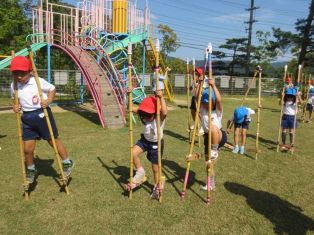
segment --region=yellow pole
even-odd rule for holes
[[[21,116],[20,112],[17,112],[16,115],[16,120],[18,132],[19,147],[20,151],[21,170],[23,183],[24,195],[26,202],[29,198],[29,194],[28,192],[29,184],[26,177],[25,159],[24,146],[24,145],[22,137],[22,133]],[[18,92],[17,82],[14,78],[14,105],[17,106],[19,105]],[[11,50],[11,55],[12,59],[13,59],[15,55],[13,50],[12,52]]]
[[[162,190],[163,192],[162,186],[163,188],[162,181],[162,176],[161,149],[161,141],[160,122],[160,99],[161,98],[157,97],[157,127],[158,151],[158,173],[159,171],[158,178],[159,198],[159,202],[162,202]],[[156,77],[156,91],[159,91],[159,62],[160,46],[158,38],[156,41],[156,73],[155,71]]]
[[[46,121],[51,138],[52,144],[54,149],[56,161],[61,174],[61,180],[60,178],[61,183],[64,187],[66,194],[69,195],[69,192],[67,184],[67,180],[64,174],[61,163],[59,154],[57,148],[54,135],[52,129],[50,121],[47,110],[46,108],[43,108],[44,113]],[[40,83],[36,67],[34,61],[34,56],[32,51],[30,49],[29,52],[29,56],[32,66],[33,72],[38,90],[39,94],[41,100],[45,100],[44,99]]]
[[[128,12],[127,14],[128,6],[128,1],[126,0],[114,0],[113,3],[113,20],[112,18],[113,24],[113,33],[127,33],[127,18]]]
[[[257,123],[256,140],[256,148],[255,159],[256,161],[259,153],[259,141],[260,121],[261,103],[261,93],[262,85],[261,87],[262,81],[262,69],[259,65],[258,69],[259,71],[259,75],[258,92],[258,102],[257,119]]]
[[[253,85],[253,82],[255,82],[257,74],[258,74],[258,71],[255,71],[255,72],[252,79],[249,81],[248,87],[244,96],[241,103],[241,106],[243,106],[245,101],[246,101],[246,99],[250,90],[252,85]]]
[[[189,58],[187,58],[186,63],[186,82],[187,98],[187,109],[188,121],[188,125],[189,139],[190,141],[191,129],[191,121],[189,105],[190,99],[190,79],[189,62]]]
[[[297,90],[296,99],[296,112],[294,118],[294,131],[292,141],[292,148],[293,146],[291,153],[292,155],[294,152],[295,139],[296,133],[296,127],[297,121],[298,105],[298,90],[299,92],[298,87],[300,82],[302,69],[302,65],[299,65],[298,68],[298,74],[297,83],[297,87],[296,92]]]
[[[285,88],[285,81],[287,74],[288,65],[285,65],[284,69],[283,84],[284,84],[282,89],[281,98],[281,103],[280,101],[281,107],[279,123],[278,133],[277,144],[277,152],[279,152],[280,139],[281,129],[282,118],[284,105]]]
[[[129,199],[132,199],[132,195],[133,175],[133,125],[132,118],[133,116],[132,111],[133,107],[132,92],[133,87],[132,82],[132,45],[130,42],[128,45],[128,82],[129,86],[128,88],[129,94],[128,98],[129,112],[129,130],[130,150],[130,181],[129,181],[131,186],[129,192]]]

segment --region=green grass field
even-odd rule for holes
[[[22,195],[22,186],[16,124],[14,113],[1,113],[0,132],[1,179],[0,184],[0,208],[1,212],[0,227],[1,234],[215,234],[314,234],[314,183],[313,178],[314,154],[313,150],[314,138],[313,124],[299,123],[296,139],[296,149],[294,155],[276,152],[276,143],[279,119],[279,107],[276,98],[262,98],[263,109],[261,115],[260,146],[262,152],[255,161],[253,152],[248,156],[235,155],[226,149],[222,149],[215,167],[217,189],[213,194],[213,204],[208,209],[205,202],[206,192],[200,191],[199,186],[205,182],[206,174],[204,160],[192,162],[188,188],[185,200],[181,202],[179,194],[182,188],[186,165],[185,156],[188,152],[187,131],[187,112],[185,106],[172,104],[165,127],[165,151],[163,161],[163,168],[166,179],[166,186],[162,203],[150,199],[152,184],[152,176],[149,163],[143,155],[142,160],[149,177],[148,182],[133,193],[133,199],[129,200],[122,186],[127,182],[129,171],[129,149],[128,128],[112,130],[102,129],[97,120],[96,114],[88,112],[72,112],[54,113],[61,137],[76,165],[69,185],[70,195],[61,192],[56,180],[56,167],[53,150],[43,141],[38,142],[36,151],[39,173],[37,184],[31,193],[29,202],[24,202]],[[226,97],[224,101],[224,125],[234,109],[240,102],[238,98]],[[255,148],[256,118],[255,116],[249,130],[247,148]],[[138,139],[141,129],[139,123],[135,126],[134,140]],[[256,98],[250,98],[247,105],[255,109],[257,102]],[[202,152],[203,148],[196,146],[195,151]]]

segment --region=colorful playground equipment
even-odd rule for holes
[[[153,40],[149,35],[150,21],[150,12],[146,3],[144,10],[137,9],[137,1],[129,0],[86,0],[77,3],[77,7],[73,7],[66,5],[60,5],[43,0],[39,0],[37,9],[33,9],[33,33],[26,38],[31,44],[32,51],[35,52],[47,46],[48,63],[47,66],[48,71],[47,78],[49,82],[51,79],[51,66],[50,61],[51,47],[56,47],[62,50],[74,61],[82,75],[94,101],[101,125],[104,127],[122,127],[125,123],[126,91],[128,85],[127,78],[127,57],[127,47],[129,43],[134,44],[142,43],[147,48],[143,52],[143,78],[145,71],[145,62],[147,53],[147,59],[153,68],[154,67],[156,58],[156,51],[154,47]],[[133,65],[133,102],[138,103],[146,96],[143,82]],[[11,57],[8,57],[0,61],[0,70],[10,65]],[[173,100],[173,92],[165,80],[165,86],[169,99]],[[24,49],[15,54],[28,56],[28,50]],[[166,67],[162,61],[160,61],[161,68],[160,69],[162,74],[166,71]]]

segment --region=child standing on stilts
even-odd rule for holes
[[[132,110],[138,114],[141,121],[143,130],[140,138],[134,146],[133,149],[133,161],[136,169],[136,173],[133,178],[131,187],[135,188],[146,180],[146,174],[140,160],[141,153],[147,152],[147,159],[151,162],[154,179],[154,187],[151,196],[152,199],[158,199],[159,197],[158,185],[159,179],[158,165],[157,124],[156,116],[157,108],[157,98],[161,99],[160,100],[160,117],[161,123],[160,127],[161,137],[161,156],[163,153],[164,145],[163,134],[163,130],[165,125],[165,121],[167,114],[167,108],[166,103],[161,90],[157,90],[155,93],[155,97],[148,97],[143,100],[137,109]]]
[[[22,110],[23,113],[21,118],[22,122],[23,136],[24,147],[26,166],[26,173],[27,179],[30,184],[34,182],[35,176],[37,171],[34,162],[34,152],[36,144],[36,140],[45,139],[52,147],[52,141],[44,116],[43,108],[47,109],[59,155],[62,159],[62,163],[64,174],[67,178],[70,176],[74,163],[73,161],[69,159],[66,149],[58,136],[58,132],[49,104],[53,102],[56,91],[55,90],[55,86],[47,82],[47,81],[39,77],[41,88],[43,92],[44,100],[40,100],[39,94],[35,79],[31,74],[32,68],[31,62],[25,56],[16,56],[12,61],[10,67],[13,77],[17,82],[18,97],[20,105],[15,105],[13,101],[13,111],[17,113]],[[14,97],[14,86],[12,81],[11,88],[11,96]]]
[[[314,80],[311,80],[308,88],[309,89],[308,92],[307,102],[306,106],[306,110],[308,113],[308,119],[306,121],[307,123],[311,123],[312,121],[312,116],[314,104]]]
[[[227,136],[226,132],[222,128],[222,122],[221,124],[223,111],[222,103],[222,99],[219,91],[215,84],[214,79],[208,79],[208,86],[211,86],[212,90],[212,109],[211,116],[212,120],[211,133],[209,133],[208,122],[208,114],[209,92],[209,87],[205,88],[202,95],[201,100],[201,107],[200,111],[201,117],[201,122],[204,132],[205,132],[204,137],[204,149],[206,162],[208,165],[213,164],[213,161],[217,160],[219,148],[223,146],[227,141]],[[211,182],[211,189],[215,189],[215,175],[212,171]],[[208,156],[208,140],[210,134],[211,136],[211,156]],[[201,188],[207,191],[207,184]]]

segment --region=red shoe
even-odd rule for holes
[[[287,151],[288,149],[286,145],[285,144],[281,144],[280,147],[280,151]]]

